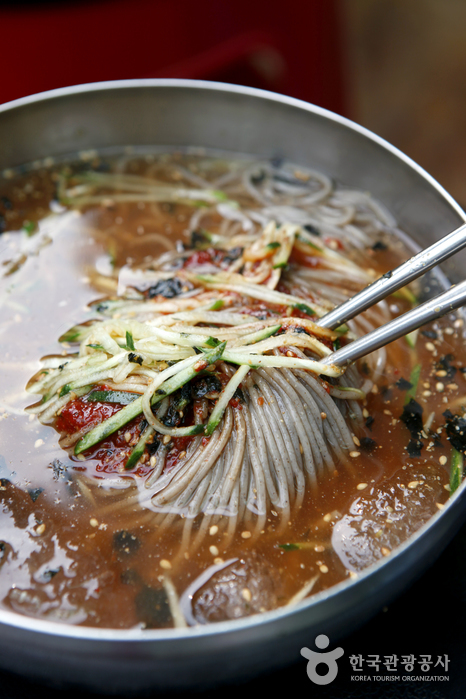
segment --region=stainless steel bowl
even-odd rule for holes
[[[257,90],[220,84],[180,80],[142,80],[92,84],[57,90],[0,106],[0,170],[51,156],[61,156],[88,149],[130,145],[197,146],[254,155],[260,158],[282,157],[298,164],[312,166],[356,188],[370,190],[394,215],[403,227],[421,247],[428,245],[466,220],[466,215],[438,183],[402,153],[372,133],[339,116],[297,100]],[[249,677],[272,668],[277,669],[298,659],[301,646],[311,644],[318,633],[325,633],[333,641],[355,629],[407,587],[432,562],[465,519],[465,487],[464,483],[445,508],[391,555],[364,572],[356,581],[346,581],[295,606],[245,619],[184,630],[111,630],[66,626],[25,617],[0,610],[0,665],[5,669],[49,681],[77,684],[98,691],[134,691],[151,688],[185,688]],[[466,261],[465,252],[446,264],[444,271],[453,282],[460,277]]]

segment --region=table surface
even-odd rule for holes
[[[340,661],[338,676],[330,685],[320,687],[311,683],[306,674],[306,661],[297,654],[297,662],[289,668],[266,675],[244,684],[221,689],[221,699],[237,698],[239,693],[246,697],[263,695],[270,697],[287,696],[291,690],[295,696],[311,696],[326,699],[359,699],[363,697],[376,697],[380,699],[463,699],[466,695],[466,665],[462,665],[466,652],[466,524],[425,575],[421,578],[385,611],[380,613],[358,631],[341,640],[339,644],[344,649],[346,662]],[[353,671],[347,657],[352,655],[362,655],[365,663],[369,655],[387,656],[396,654],[401,661],[401,655],[430,655],[436,660],[437,656],[448,655],[450,663],[447,672],[442,668],[432,669],[427,675],[441,674],[448,676],[448,681],[402,681],[398,682],[352,679],[357,673]],[[47,688],[8,673],[0,672],[0,698],[5,699],[35,699],[44,695],[49,699],[97,699],[97,695],[79,690]],[[219,699],[219,688],[192,695],[198,699]],[[363,675],[370,674],[389,675],[382,666],[378,673],[374,670],[363,671]],[[180,699],[185,693],[166,695],[173,699]],[[164,695],[154,692],[147,695],[163,699]],[[424,675],[416,669],[411,675]],[[407,675],[402,669],[399,674]],[[313,639],[308,643],[312,647]]]

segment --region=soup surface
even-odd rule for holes
[[[358,573],[390,552],[442,508],[462,478],[465,391],[462,317],[452,315],[366,358],[342,375],[325,358],[336,348],[419,303],[428,290],[419,286],[403,290],[334,333],[319,328],[318,317],[411,254],[389,213],[367,195],[339,185],[313,171],[283,163],[193,153],[127,153],[107,158],[89,152],[66,164],[46,161],[22,172],[6,172],[0,183],[1,296],[0,433],[0,606],[23,614],[67,623],[116,628],[184,626],[235,618],[293,603]]]

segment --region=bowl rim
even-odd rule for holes
[[[292,607],[285,606],[269,611],[238,619],[185,628],[157,629],[132,628],[128,629],[102,628],[75,625],[40,619],[0,608],[0,625],[51,636],[100,642],[141,643],[146,644],[154,641],[175,642],[199,637],[216,636],[249,630],[254,627],[267,625],[311,609],[378,574],[380,570],[394,566],[396,560],[428,534],[438,521],[446,517],[454,509],[458,510],[466,489],[466,478],[443,509],[434,515],[386,558],[381,559],[359,573],[355,579],[349,578],[309,597]],[[393,155],[414,171],[432,187],[465,222],[466,213],[449,193],[423,168],[403,152],[378,135],[348,118],[302,100],[262,89],[211,81],[167,78],[148,78],[93,82],[59,88],[23,97],[0,105],[0,115],[38,103],[87,93],[147,88],[161,88],[209,90],[252,97],[294,107],[334,122],[368,139]]]

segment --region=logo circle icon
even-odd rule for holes
[[[327,685],[334,681],[338,673],[337,659],[341,657],[344,653],[343,648],[339,647],[327,652],[315,652],[304,646],[299,653],[308,660],[306,671],[309,678],[314,684],[321,685]],[[315,642],[316,647],[320,649],[324,649],[328,647],[330,642],[328,637],[324,634],[321,634],[316,637]],[[317,665],[326,665],[328,669],[326,674],[322,675],[317,673]]]

